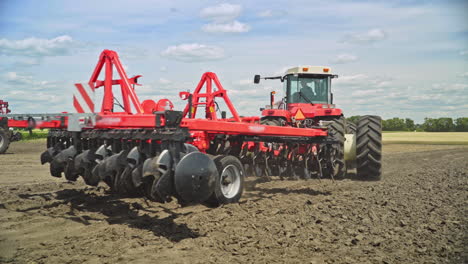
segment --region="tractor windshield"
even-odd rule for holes
[[[331,95],[330,91],[331,81],[331,75],[309,75],[290,75],[286,76],[285,82],[285,86],[287,98],[287,103],[313,103],[326,104],[331,103]]]

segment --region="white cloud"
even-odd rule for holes
[[[242,23],[238,21],[231,21],[233,22],[223,23],[217,23],[207,24],[202,27],[202,30],[206,32],[213,33],[242,33],[247,32],[250,30],[250,26],[246,24]]]
[[[137,47],[129,46],[131,47],[119,47],[118,49],[119,57],[125,60],[142,60],[147,59],[149,55],[149,51],[145,48]]]
[[[15,59],[16,61],[16,65],[19,66],[32,66],[39,65],[41,63],[41,59],[36,57],[30,57],[28,58],[19,58]]]
[[[17,55],[34,57],[53,56],[67,55],[70,54],[71,49],[75,43],[71,37],[67,35],[63,35],[52,39],[28,38],[21,40],[16,40],[0,39],[0,54],[11,56]]]
[[[468,92],[468,84],[456,83],[446,84],[448,83],[436,83],[432,85],[432,88],[437,91],[455,92],[459,91],[460,92],[464,91]]]
[[[352,96],[356,96],[360,97],[365,96],[373,96],[380,95],[384,93],[384,90],[382,89],[372,89],[368,90],[359,90],[352,92]]]
[[[284,75],[287,70],[291,68],[296,67],[297,65],[295,66],[291,65],[289,66],[285,66],[279,69],[274,72],[274,75],[280,76]]]
[[[65,93],[59,94],[46,91],[35,91],[34,96],[30,96],[30,92],[26,91],[12,91],[4,95],[4,99],[10,102],[11,110],[15,113],[25,113],[38,112],[38,108],[44,105],[44,102],[47,102],[47,106],[46,110],[41,111],[50,113],[66,111],[72,111],[72,98],[69,94]]]
[[[455,83],[449,86],[444,90],[448,91],[453,91],[468,92],[468,84],[464,83]]]
[[[459,75],[461,77],[468,78],[468,72],[466,72]]]
[[[392,81],[386,80],[377,80],[373,83],[375,87],[380,88],[390,87],[392,83],[390,82]]]
[[[253,81],[253,79],[241,79],[243,80],[239,80],[237,83],[237,84],[242,86],[246,86],[254,84]]]
[[[364,74],[357,74],[353,75],[349,75],[341,76],[337,79],[334,82],[338,84],[347,85],[358,85],[364,82],[368,79],[368,76]]]
[[[340,76],[338,79],[334,80],[334,82],[338,88],[343,88],[352,87],[361,90],[378,90],[382,88],[386,88],[391,87],[393,79],[389,77],[374,76],[370,76],[363,74],[356,74],[354,75],[350,75]]]
[[[261,11],[257,13],[257,16],[263,18],[269,18],[283,16],[287,14],[286,11],[282,10],[276,10],[266,9],[268,10]]]
[[[33,84],[34,82],[32,76],[28,75],[20,74],[16,72],[8,72],[4,74],[4,77],[7,82],[15,84]]]
[[[271,10],[265,10],[258,13],[259,18],[260,17],[272,17],[273,15],[273,11]]]
[[[339,54],[341,55],[337,55],[332,61],[332,63],[338,64],[342,64],[354,62],[358,60],[358,57],[354,55],[350,54]]]
[[[468,57],[468,50],[463,50],[462,52],[461,50],[459,54],[462,56]]]
[[[160,84],[165,85],[173,83],[169,80],[164,78],[160,78],[159,81]]]
[[[72,105],[70,93],[66,92],[68,85],[72,86],[68,83],[53,81],[44,81],[36,80],[33,75],[12,71],[0,75],[0,87],[5,87],[5,93],[1,94],[4,100],[9,101],[11,108],[15,113],[40,112],[54,112],[69,111]],[[44,107],[45,104],[47,106],[42,111],[38,110]]]
[[[217,60],[225,58],[225,54],[223,49],[219,47],[195,43],[189,44],[182,44],[174,46],[170,46],[165,50],[161,52],[161,56],[172,59],[185,62],[191,62],[202,61]]]
[[[345,35],[342,41],[346,43],[371,43],[379,41],[381,41],[387,38],[387,34],[384,30],[377,28],[375,28],[363,33],[357,33],[349,34]]]
[[[1,76],[0,83],[3,82],[5,86],[15,87],[9,90],[13,90],[9,93],[15,92],[22,91],[26,89],[33,91],[41,91],[46,88],[49,89],[54,89],[60,86],[56,81],[43,81],[35,80],[32,75],[22,73],[14,72],[7,72]]]
[[[242,7],[239,5],[234,5],[225,3],[219,5],[202,9],[200,13],[200,16],[210,21],[210,23],[206,24],[202,27],[202,31],[210,33],[241,33],[248,32],[251,27],[244,23],[234,20],[242,13]]]
[[[161,72],[167,72],[167,67],[165,66],[161,66],[160,69]]]
[[[225,3],[224,4],[220,4],[216,6],[203,8],[200,13],[200,17],[207,19],[212,20],[219,23],[232,21],[233,20],[239,16],[242,10],[242,8],[240,5],[236,5]]]

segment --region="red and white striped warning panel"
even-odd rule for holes
[[[76,85],[75,83],[76,90],[73,95],[73,103],[75,110],[76,108],[77,113],[94,113],[94,88],[87,84],[83,84],[77,83]]]

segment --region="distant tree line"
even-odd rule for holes
[[[415,131],[438,132],[468,132],[468,117],[463,117],[454,119],[445,117],[441,118],[425,118],[424,123],[420,124],[416,124],[412,119],[408,118],[399,118],[395,117],[387,120],[382,120],[382,127],[384,131]],[[352,116],[346,119],[356,124],[360,116]]]

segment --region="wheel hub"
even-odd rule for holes
[[[221,190],[224,196],[229,199],[229,198],[233,198],[239,192],[241,180],[240,172],[238,168],[234,165],[229,165],[224,168],[221,174],[220,180]]]

